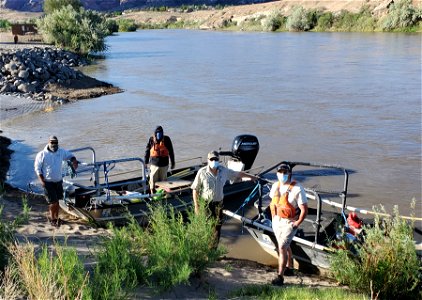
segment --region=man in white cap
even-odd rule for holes
[[[74,169],[76,170],[78,166],[78,162],[75,157],[71,152],[61,148],[59,148],[57,136],[50,136],[48,144],[36,156],[34,164],[34,168],[40,182],[44,189],[45,196],[49,207],[49,220],[52,226],[56,227],[60,227],[59,212],[59,200],[63,199],[62,172],[61,173],[62,165],[62,161],[71,160]]]
[[[278,259],[278,273],[276,278],[272,280],[272,284],[280,286],[284,284],[284,275],[291,275],[292,271],[291,269],[286,270],[286,267],[291,264],[291,252],[290,245],[297,231],[298,226],[304,221],[308,211],[308,203],[304,189],[299,184],[292,180],[292,170],[290,165],[286,163],[282,163],[277,169],[277,175],[278,181],[273,184],[269,195],[272,200],[270,206],[272,218],[272,226],[278,245],[279,258]]]
[[[201,168],[198,172],[192,185],[195,213],[198,214],[199,210],[199,201],[206,201],[209,214],[213,217],[217,219],[217,224],[215,230],[215,245],[218,245],[221,233],[223,202],[224,194],[223,189],[227,180],[235,180],[241,178],[248,178],[252,180],[257,180],[257,177],[244,172],[237,172],[229,169],[219,164],[219,154],[217,151],[213,151],[207,154],[208,162],[207,166]]]

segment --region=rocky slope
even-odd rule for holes
[[[249,0],[186,0],[182,1],[176,0],[104,0],[100,1],[96,0],[80,0],[86,9],[101,11],[115,11],[135,8],[139,8],[167,6],[175,7],[183,4],[188,5],[198,5],[207,4],[205,5],[226,4],[233,5],[262,2],[266,0],[261,1]],[[42,11],[44,0],[0,0],[1,8],[5,8],[14,10],[38,12]]]

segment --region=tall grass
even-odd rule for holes
[[[93,299],[127,299],[129,292],[143,279],[144,275],[142,260],[143,252],[139,242],[135,237],[142,233],[142,229],[136,224],[134,218],[128,227],[117,228],[110,225],[113,234],[109,238],[105,238],[97,255],[97,264],[94,271],[93,282]]]
[[[0,273],[7,266],[9,262],[10,254],[8,249],[8,245],[14,241],[14,236],[13,231],[19,226],[27,222],[28,222],[30,208],[28,206],[28,202],[26,197],[22,197],[22,213],[14,218],[12,221],[8,221],[3,218],[3,205],[0,205]],[[0,194],[4,193],[4,188],[3,185],[0,189]]]
[[[158,206],[153,209],[153,215],[146,235],[144,235],[144,245],[147,257],[147,268],[151,280],[150,284],[159,286],[163,289],[167,289],[177,284],[183,283],[187,283],[191,275],[200,273],[208,266],[216,260],[224,251],[220,248],[214,249],[214,239],[213,228],[215,224],[215,219],[210,219],[206,217],[205,209],[203,206],[197,216],[191,208],[187,213],[187,218],[188,222],[185,222],[183,216],[172,211],[168,212],[163,206]]]
[[[335,278],[340,282],[348,285],[354,290],[368,294],[380,299],[418,299],[422,296],[420,288],[421,282],[420,276],[421,264],[417,256],[413,239],[413,224],[407,222],[399,217],[398,207],[395,207],[393,216],[381,219],[378,215],[373,226],[364,228],[366,234],[364,243],[357,247],[357,256],[351,256],[346,250],[339,250],[332,258],[332,271]]]
[[[133,32],[137,30],[137,27],[134,20],[130,19],[119,19],[117,22],[119,32]]]
[[[19,280],[29,299],[91,299],[88,283],[88,273],[85,272],[81,263],[74,249],[66,249],[55,243],[56,256],[48,251],[47,246],[43,246],[40,256],[37,258],[35,254],[35,246],[31,243],[27,243],[22,246],[15,244],[9,247],[14,260],[13,266],[19,275]]]

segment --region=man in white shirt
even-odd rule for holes
[[[277,175],[278,181],[271,186],[270,197],[272,200],[270,206],[272,218],[272,226],[278,245],[279,256],[278,263],[278,276],[272,282],[272,284],[280,286],[284,284],[284,277],[287,265],[289,259],[291,263],[291,252],[290,245],[297,231],[298,226],[302,223],[307,215],[308,209],[308,203],[305,191],[298,183],[292,180],[292,171],[290,165],[283,163],[277,169]]]
[[[78,162],[75,157],[71,152],[61,148],[59,148],[57,136],[50,136],[49,141],[45,148],[36,155],[34,166],[35,171],[42,186],[43,186],[46,199],[49,206],[49,212],[50,216],[49,220],[52,226],[56,227],[60,227],[59,212],[59,200],[63,199],[63,185],[61,168],[62,170],[62,161],[71,160],[74,169],[76,170],[78,166]]]
[[[217,224],[215,230],[215,241],[217,246],[221,234],[223,202],[224,194],[223,190],[224,186],[228,180],[234,180],[242,178],[248,178],[252,180],[257,180],[257,177],[244,172],[237,172],[227,168],[219,164],[219,155],[217,151],[208,152],[208,165],[199,170],[192,185],[195,213],[198,214],[199,210],[199,201],[204,199],[207,203],[206,207],[207,207],[211,216],[217,219]]]

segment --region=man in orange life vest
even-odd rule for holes
[[[277,169],[277,175],[278,181],[271,186],[270,196],[272,199],[270,206],[272,217],[272,226],[278,245],[279,256],[278,263],[278,275],[271,283],[275,285],[284,285],[284,275],[289,275],[286,269],[289,260],[289,266],[291,263],[291,253],[290,244],[297,231],[298,226],[304,221],[308,211],[308,207],[306,195],[304,190],[299,184],[292,180],[292,173],[290,165],[282,163]],[[290,274],[292,269],[288,269]]]
[[[163,181],[167,180],[167,174],[169,166],[169,159],[171,162],[171,169],[174,169],[175,165],[175,160],[173,146],[170,138],[164,134],[162,126],[157,126],[154,132],[154,136],[151,136],[146,146],[145,157],[145,163],[150,165],[150,176],[149,183],[151,192],[154,193],[155,191],[155,183],[159,181]]]

